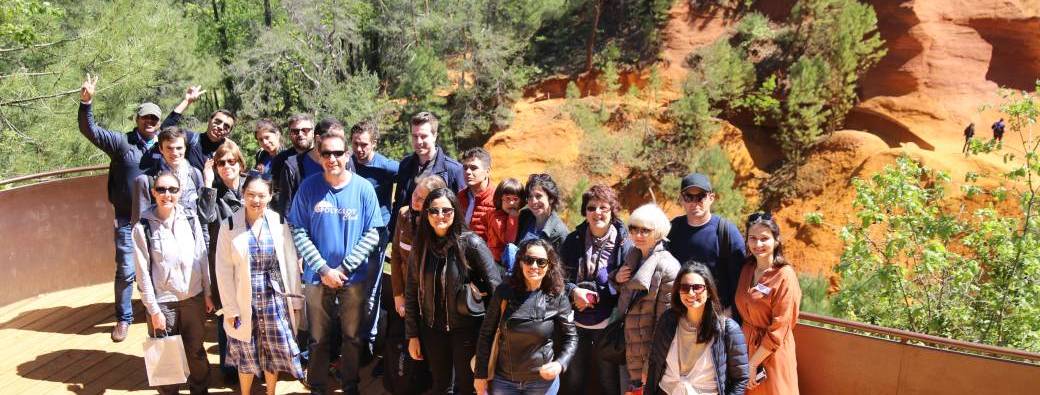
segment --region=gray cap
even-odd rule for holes
[[[150,102],[146,102],[141,104],[137,107],[136,114],[139,118],[140,117],[148,115],[152,115],[158,118],[161,118],[161,110],[158,105]]]
[[[706,192],[712,192],[712,187],[710,181],[706,175],[698,173],[691,173],[683,178],[681,184],[681,191],[684,191],[689,188],[694,187],[700,188]]]

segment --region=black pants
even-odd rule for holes
[[[185,300],[174,302],[160,302],[159,307],[166,320],[166,330],[169,335],[180,335],[184,346],[189,368],[188,386],[191,394],[204,394],[208,393],[209,366],[205,350],[203,346],[205,314],[205,308],[204,295],[200,294]],[[179,389],[180,385],[160,386],[157,391],[161,394],[177,394]],[[156,334],[149,318],[148,323],[150,334]]]
[[[579,341],[575,354],[561,380],[561,394],[586,394],[619,395],[620,389],[619,365],[608,362],[599,358],[594,340],[603,329],[587,329],[578,327],[577,332]]]
[[[443,394],[465,395],[474,394],[473,382],[474,378],[470,363],[475,353],[475,348],[479,330],[478,325],[461,328],[454,328],[448,332],[428,327],[424,324],[420,324],[421,329],[420,340],[424,359],[428,362],[432,377],[432,395]],[[454,384],[452,380],[454,373]]]
[[[319,284],[306,286],[305,291],[309,328],[311,336],[308,376],[308,383],[316,393],[323,393],[326,389],[329,370],[330,355],[332,347],[332,335],[335,314],[338,310],[338,325],[341,331],[342,340],[340,345],[341,361],[340,373],[344,391],[349,393],[357,390],[359,380],[360,356],[365,337],[362,328],[365,321],[365,305],[368,291],[363,284],[349,284],[337,289],[332,289]]]

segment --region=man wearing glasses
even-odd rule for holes
[[[214,153],[230,134],[236,123],[236,117],[230,110],[219,109],[210,114],[207,124],[207,129],[205,135],[182,128],[185,132],[187,148],[186,158],[189,164],[200,171],[204,171],[205,162],[213,157]],[[206,91],[201,89],[201,86],[190,86],[186,91],[183,99],[167,117],[160,127],[164,129],[169,126],[178,126],[182,120],[182,115],[187,108],[201,97]]]
[[[280,210],[288,211],[292,204],[293,198],[303,180],[309,177],[323,172],[322,159],[318,150],[309,148],[294,155],[289,156],[280,167],[279,176],[276,180],[278,201],[274,209],[284,216],[286,212]],[[308,117],[294,122],[290,121],[290,136],[293,140],[295,149],[297,139],[304,140],[306,135],[310,134],[309,143],[310,147],[319,147],[323,136],[328,133],[337,133],[343,136],[344,126],[336,119],[331,117],[323,119],[315,129],[313,122]],[[346,170],[354,171],[348,157],[345,166]]]
[[[672,226],[668,236],[667,250],[681,263],[693,260],[707,265],[718,282],[719,298],[723,308],[730,314],[736,314],[732,308],[736,285],[745,256],[745,245],[744,240],[737,227],[728,220],[711,214],[711,206],[717,197],[707,176],[699,173],[692,173],[682,179],[680,199],[686,215],[674,218],[671,222]]]
[[[328,132],[319,142],[319,151],[323,173],[319,176],[308,177],[302,181],[290,208],[287,220],[292,229],[293,241],[304,262],[303,281],[309,327],[311,336],[308,382],[315,394],[326,393],[331,349],[332,325],[339,325],[342,337],[340,373],[344,394],[358,394],[359,369],[362,346],[367,336],[365,332],[368,266],[374,264],[368,258],[380,240],[377,228],[385,225],[374,188],[369,181],[352,173],[348,168],[349,158],[345,136],[340,132]],[[338,323],[332,319],[338,315]]]

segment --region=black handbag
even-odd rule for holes
[[[461,264],[459,271],[463,278],[463,282],[457,291],[455,300],[457,313],[462,316],[477,317],[482,317],[486,315],[486,309],[487,295],[481,292],[471,280],[471,268],[467,261],[465,251],[460,250],[457,255]],[[470,248],[467,243],[466,248]]]

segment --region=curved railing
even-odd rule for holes
[[[48,181],[54,178],[63,178],[70,175],[78,175],[84,173],[102,171],[107,170],[108,165],[93,165],[87,166],[56,170],[40,173],[16,177],[3,180],[0,180],[0,190],[4,190],[7,186],[29,181],[37,181],[39,182]]]

